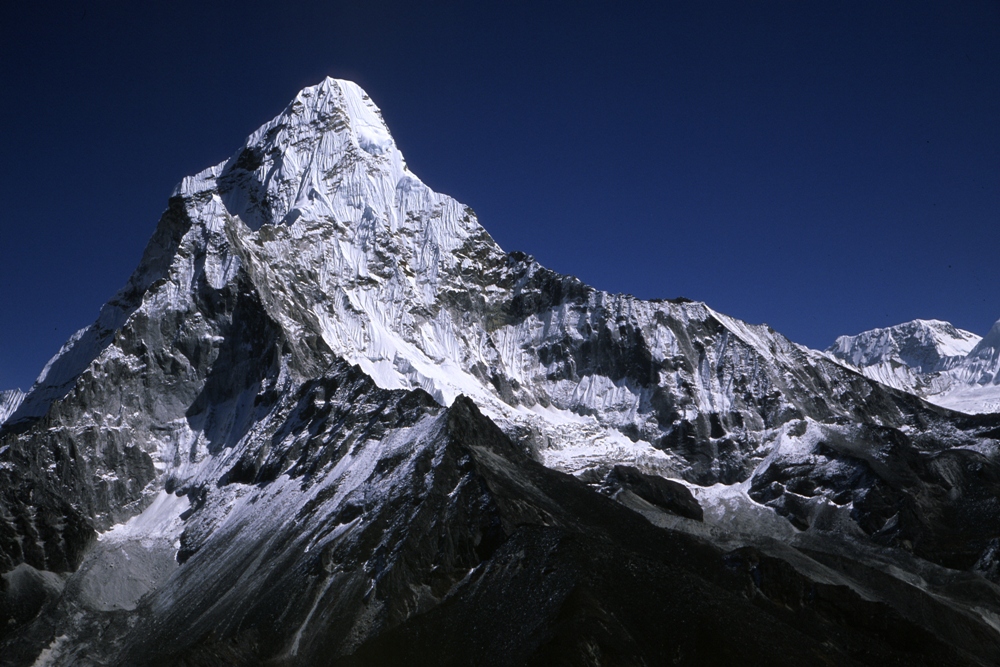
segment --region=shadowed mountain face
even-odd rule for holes
[[[53,664],[498,664],[997,664],[1000,660],[1000,509],[998,503],[1000,416],[957,414],[878,382],[773,332],[683,300],[648,302],[600,291],[540,267],[529,255],[501,251],[466,206],[430,190],[409,172],[374,104],[355,84],[329,79],[303,92],[224,163],[181,182],[133,277],[93,324],[70,339],[0,427],[0,656],[10,665]]]

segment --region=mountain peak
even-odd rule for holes
[[[324,133],[330,131],[346,133],[355,146],[368,153],[377,156],[386,154],[395,149],[395,144],[378,108],[364,90],[354,82],[328,77],[318,84],[302,89],[278,118],[261,128],[249,138],[250,143],[263,143],[268,139],[267,134],[277,125],[287,123],[306,126]]]
[[[1000,412],[1000,320],[984,338],[939,320],[914,320],[891,327],[876,329],[853,336],[841,336],[827,352],[833,356],[854,365],[865,375],[882,383],[917,395],[939,405],[964,412]]]
[[[840,336],[828,352],[861,368],[888,362],[901,363],[922,373],[933,372],[948,358],[968,355],[981,338],[973,333],[959,329],[946,321],[917,319],[889,327],[873,329],[854,336]]]
[[[392,225],[399,192],[418,192],[425,195],[430,191],[408,169],[378,108],[364,90],[353,82],[328,77],[319,83],[302,89],[278,116],[255,131],[228,161],[183,180],[173,194],[189,197],[217,189],[229,214],[239,216],[253,231],[266,224],[291,224],[301,216],[345,223],[364,217],[378,216]]]
[[[221,167],[218,176],[218,189],[229,212],[240,217],[254,230],[265,224],[290,224],[301,216],[345,222],[356,219],[359,212],[390,219],[396,191],[400,188],[420,188],[423,184],[408,171],[377,106],[359,86],[351,82],[328,78],[320,83],[300,91],[282,113],[252,134],[234,156]]]

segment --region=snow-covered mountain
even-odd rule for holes
[[[395,664],[465,664],[489,655],[488,664],[632,664],[754,661],[778,664],[991,664],[1000,660],[1000,556],[997,493],[1000,418],[952,414],[870,378],[830,356],[798,346],[766,326],[746,324],[690,300],[648,301],[603,292],[498,247],[468,207],[431,190],[409,171],[373,101],[354,83],[329,79],[304,91],[223,163],[181,181],[134,274],[91,326],[72,336],[0,430],[0,653],[16,664]]]
[[[183,181],[174,193],[173,205],[130,285],[106,306],[96,324],[76,334],[47,366],[11,421],[42,415],[89,372],[113,362],[138,367],[147,362],[111,343],[130,320],[157,321],[165,317],[190,318],[199,286],[218,290],[244,279],[288,339],[293,359],[307,377],[328,362],[314,360],[317,349],[357,364],[383,388],[424,389],[445,406],[464,393],[509,432],[522,434],[551,466],[576,473],[599,461],[636,462],[704,483],[744,479],[755,465],[771,425],[795,417],[849,416],[870,390],[853,374],[766,328],[733,320],[697,302],[647,302],[599,291],[539,266],[529,255],[503,252],[478,222],[471,209],[430,189],[408,170],[376,107],[356,84],[329,80],[301,92],[281,115],[255,132],[230,160]],[[666,444],[695,436],[723,438],[722,454],[682,453]],[[858,389],[814,403],[812,396],[834,381]],[[163,351],[187,374],[192,362],[184,353],[168,348]],[[164,254],[168,235],[182,234],[175,258]],[[171,336],[191,336],[200,329],[196,319]],[[188,344],[211,348],[209,341]]]
[[[871,330],[854,336],[842,336],[826,351],[836,358],[848,363],[869,377],[890,386],[912,393],[938,405],[969,413],[1000,413],[1000,320],[995,324],[985,338],[938,320],[915,320],[891,327]]]
[[[957,357],[965,357],[982,338],[970,332],[958,329],[949,323],[937,320],[916,320],[891,327],[871,330],[854,336],[840,336],[830,351],[840,358],[844,359],[859,367],[865,367],[894,361],[919,373],[928,373],[940,370],[951,360]]]

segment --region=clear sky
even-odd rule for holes
[[[87,325],[133,270],[176,182],[231,155],[249,133],[281,111],[298,90],[328,75],[356,80],[377,102],[410,166],[427,184],[475,208],[482,223],[505,249],[528,251],[553,270],[576,275],[594,286],[648,298],[686,296],[751,322],[766,322],[797,342],[823,348],[839,335],[918,318],[942,318],[982,335],[1000,315],[1000,1],[948,2],[587,2],[201,2],[137,3],[121,1],[0,4],[0,388],[29,386],[46,361],[75,329]]]

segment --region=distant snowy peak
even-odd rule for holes
[[[946,322],[935,320],[915,320],[900,325],[872,330],[853,336],[842,336],[826,351],[830,355],[859,369],[863,374],[884,384],[919,396],[935,404],[968,413],[1000,412],[1000,321],[996,322],[985,338],[960,329]]]
[[[953,358],[967,356],[982,339],[978,335],[955,327],[950,323],[938,320],[923,320],[919,319],[890,327],[875,329],[853,336],[840,336],[828,351],[836,357],[862,368],[888,362],[900,363],[919,373],[928,373],[940,370]]]
[[[0,426],[8,419],[8,417],[17,410],[24,398],[25,394],[18,389],[0,391]]]

